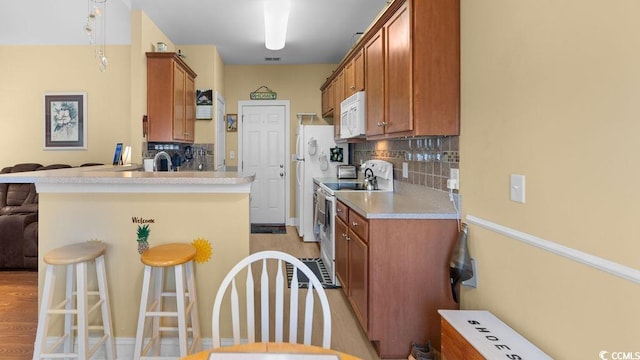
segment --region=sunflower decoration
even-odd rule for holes
[[[202,238],[198,238],[194,240],[193,239],[192,244],[196,248],[195,263],[204,263],[208,261],[211,257],[212,253],[212,247],[209,241]]]

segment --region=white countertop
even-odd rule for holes
[[[459,215],[450,200],[448,193],[421,186],[399,183],[394,183],[395,191],[391,192],[377,191],[335,191],[336,198],[363,216],[368,219],[458,219]],[[336,178],[314,178],[319,182],[338,182]],[[351,179],[344,179],[340,182],[354,182],[359,180]]]
[[[234,172],[217,172],[195,171],[171,172],[148,172],[140,171],[141,166],[133,164],[124,166],[117,166],[109,165],[23,172],[0,175],[0,183],[35,183],[38,192],[176,192],[225,192],[234,193],[249,192],[251,184],[255,178],[254,174],[245,174]]]

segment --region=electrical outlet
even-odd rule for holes
[[[229,152],[229,155],[230,159],[235,159],[235,150],[234,152],[233,150]]]
[[[402,177],[404,178],[408,178],[408,164],[407,162],[403,162],[402,165]]]
[[[459,184],[459,169],[455,168],[451,168],[453,169],[450,169],[450,179],[456,180]]]
[[[451,190],[458,190],[459,188],[459,169],[455,168],[451,168],[453,169],[450,169],[450,176],[448,180],[447,181],[447,188]]]

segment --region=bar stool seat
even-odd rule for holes
[[[134,355],[134,359],[173,358],[178,356],[161,355],[162,332],[177,332],[179,347],[179,356],[183,357],[193,353],[201,351],[201,339],[200,334],[193,262],[197,251],[192,245],[183,243],[172,243],[152,247],[141,254],[141,262],[145,265]],[[165,269],[174,271],[175,291],[165,290]],[[175,311],[169,310],[164,301],[167,297],[175,299]],[[172,318],[177,319],[177,326],[167,326],[166,322],[162,322],[162,318]],[[151,335],[145,338],[147,320],[151,319]],[[191,342],[188,341],[191,333]]]
[[[50,250],[43,258],[47,265],[41,302],[34,350],[33,359],[39,359],[71,357],[79,359],[90,359],[103,344],[105,345],[106,359],[115,360],[115,345],[112,330],[110,307],[104,259],[107,247],[104,243],[93,241],[73,244]],[[52,315],[64,315],[64,333],[54,344],[46,348],[49,321]],[[56,269],[59,265],[66,269],[66,277],[65,298],[57,304],[53,305],[56,277]],[[88,265],[91,261],[95,263],[98,291],[88,289]],[[89,325],[90,313],[97,309],[101,310],[102,325]],[[89,348],[89,330],[99,330],[103,334],[93,347]],[[88,297],[97,297],[98,299],[90,305]],[[74,344],[74,329],[77,334],[77,344]]]

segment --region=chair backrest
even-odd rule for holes
[[[331,333],[331,315],[328,300],[321,283],[308,266],[298,259],[286,253],[275,251],[263,251],[248,256],[234,266],[223,280],[214,300],[212,320],[213,348],[221,347],[220,318],[223,300],[230,285],[230,305],[234,345],[239,344],[241,338],[240,329],[241,325],[240,304],[236,281],[246,281],[245,287],[246,295],[246,340],[251,343],[256,341],[256,328],[255,310],[256,306],[254,294],[256,290],[260,293],[260,342],[284,342],[284,319],[285,297],[289,295],[289,337],[286,342],[297,343],[298,329],[298,312],[299,296],[305,296],[304,303],[304,330],[303,343],[311,346],[314,310],[314,298],[319,299],[323,317],[322,347],[330,349]],[[305,289],[299,289],[298,270],[309,279],[308,288],[304,294]],[[290,263],[293,269],[290,288],[287,287],[286,270],[282,270],[286,263]],[[273,279],[270,275],[267,264],[269,259],[277,265]],[[260,271],[256,270],[258,281],[254,282],[252,266],[256,262]],[[274,323],[274,336],[270,339],[270,321],[271,317]],[[274,299],[272,316],[270,298],[272,294]],[[270,285],[273,281],[275,289],[271,292]],[[246,270],[246,279],[242,278]],[[269,267],[274,268],[272,263]]]

